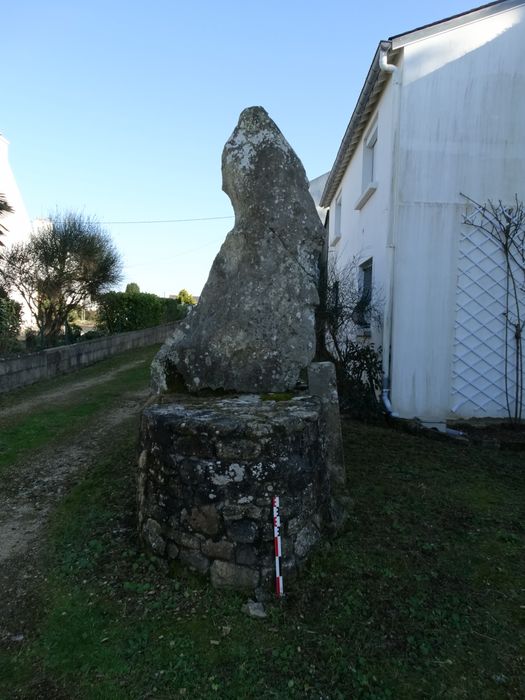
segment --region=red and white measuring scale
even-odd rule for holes
[[[276,593],[276,597],[281,597],[284,595],[281,563],[282,557],[282,548],[280,528],[281,528],[280,513],[280,501],[278,496],[274,496],[272,499],[273,514],[274,536],[275,562],[275,571]]]

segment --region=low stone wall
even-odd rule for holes
[[[279,495],[283,552],[283,572],[286,579],[297,570],[319,538],[326,519],[330,517],[329,471],[322,431],[322,407],[320,398],[306,395],[284,401],[264,400],[258,395],[217,398],[183,396],[163,397],[163,403],[146,408],[142,415],[138,486],[139,532],[146,547],[158,556],[175,559],[210,577],[216,587],[249,588],[271,585],[274,575],[274,550],[271,500]]]
[[[164,342],[177,326],[176,322],[170,324],[109,336],[71,345],[48,349],[34,353],[0,360],[0,393],[34,383],[40,380],[71,372],[99,361],[124,351]]]

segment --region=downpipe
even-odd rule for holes
[[[387,244],[387,261],[388,277],[383,334],[383,363],[384,370],[381,397],[384,408],[388,416],[394,418],[399,418],[399,414],[394,413],[390,398],[390,380],[393,302],[394,252],[395,205],[396,195],[395,191],[397,150],[398,144],[397,120],[399,119],[399,92],[400,86],[397,66],[388,62],[388,52],[391,47],[391,42],[381,42],[379,60],[379,67],[382,72],[391,74],[394,81],[394,97],[392,127],[393,131],[392,144],[392,158],[393,176],[391,180],[391,199],[389,221],[389,228]]]

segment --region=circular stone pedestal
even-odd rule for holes
[[[152,406],[144,410],[141,425],[141,453],[139,461],[139,531],[145,546],[158,556],[175,559],[204,574],[209,573],[213,584],[218,587],[251,588],[272,583],[274,575],[274,551],[271,501],[274,495],[280,496],[283,552],[282,566],[285,577],[293,573],[304,560],[317,540],[329,506],[329,487],[324,442],[321,438],[321,406],[318,397],[304,396],[285,401],[263,400],[258,396],[250,395],[228,398],[198,398],[185,395],[167,398],[171,402]]]

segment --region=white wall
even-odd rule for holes
[[[7,214],[2,217],[2,223],[9,231],[2,237],[2,241],[6,246],[26,239],[29,235],[31,231],[31,224],[21,194],[10,166],[8,154],[9,142],[0,134],[0,191],[14,210],[14,214]]]
[[[346,171],[341,184],[330,206],[330,240],[333,241],[335,229],[335,202],[340,193],[342,198],[341,217],[341,239],[330,246],[329,255],[336,256],[339,267],[343,267],[356,259],[359,264],[373,257],[373,302],[380,305],[385,298],[386,260],[386,239],[388,231],[389,210],[391,205],[392,133],[392,80],[386,86],[381,98],[369,121],[371,126],[377,118],[378,135],[375,151],[375,172],[374,179],[377,184],[377,189],[359,211],[355,207],[363,192],[363,163],[364,141],[370,129],[365,130],[357,149]],[[379,329],[373,329],[372,338],[376,345],[381,345],[381,334]]]
[[[8,229],[1,238],[3,244],[8,247],[16,243],[27,241],[31,233],[31,223],[25,207],[23,199],[9,162],[9,142],[0,134],[0,191],[14,211],[10,214],[2,215],[2,224]],[[21,296],[16,291],[11,291],[8,296],[22,304],[22,326],[30,326],[32,321],[29,309]]]
[[[416,416],[431,420],[451,415],[452,402],[458,410],[454,417],[468,417],[472,410],[466,401],[462,410],[452,395],[452,372],[457,344],[455,325],[459,243],[466,206],[460,191],[481,202],[491,199],[511,202],[515,193],[525,199],[525,64],[523,60],[525,41],[524,11],[523,6],[405,46],[401,98],[398,214],[395,235],[395,287],[392,356],[392,402],[395,410],[405,417]],[[479,341],[473,334],[470,343],[474,345]]]

